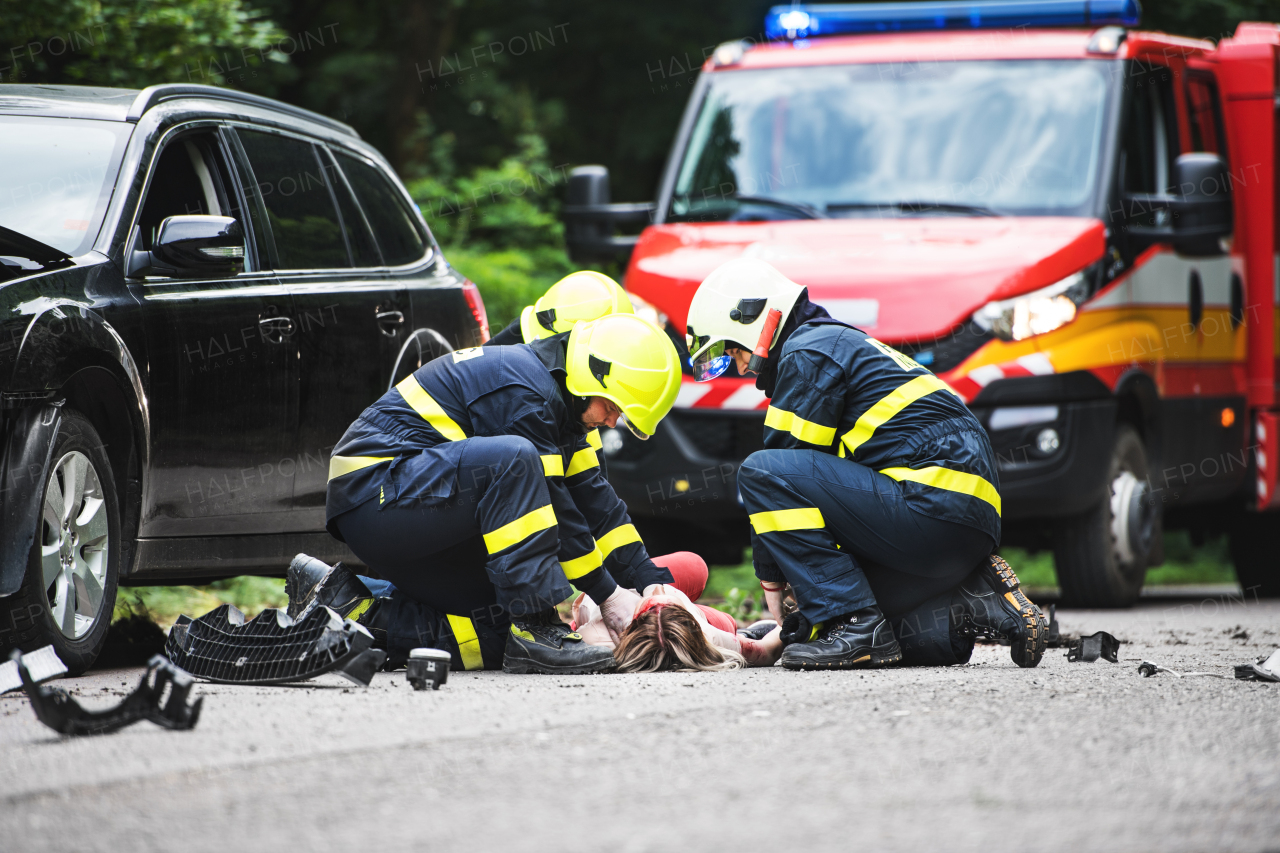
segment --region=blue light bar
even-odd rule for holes
[[[1107,25],[1137,26],[1142,10],[1138,0],[975,0],[928,0],[924,2],[899,2],[856,4],[797,4],[772,7],[765,18],[765,34],[772,39],[801,39],[825,35],[955,29],[980,29],[1065,26],[1092,27]]]

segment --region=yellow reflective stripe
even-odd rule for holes
[[[590,553],[566,562],[561,562],[560,565],[567,579],[571,581],[581,577],[598,568],[603,564],[603,554],[598,547]]]
[[[345,618],[352,621],[357,621],[373,605],[374,598],[366,598],[361,601],[349,612]]]
[[[489,554],[494,554],[519,543],[530,536],[540,531],[556,525],[557,521],[552,506],[548,505],[531,512],[493,531],[482,535]]]
[[[825,521],[819,508],[798,508],[793,509],[770,511],[751,514],[749,518],[752,526],[757,534],[805,529],[820,529],[825,527]]]
[[[553,455],[543,455],[540,457],[543,465],[545,477],[561,477],[565,476],[565,472],[563,459],[559,454]]]
[[[634,525],[629,523],[614,528],[597,540],[597,546],[606,559],[610,553],[618,548],[628,544],[642,541],[641,537]]]
[[[792,413],[770,405],[766,411],[765,426],[784,432],[788,432],[801,441],[825,447],[831,445],[835,439],[836,431],[834,427],[827,427],[801,418]]]
[[[593,429],[586,434],[586,441],[593,449],[598,450],[602,449],[603,443],[598,429]]]
[[[457,441],[468,438],[459,425],[448,416],[441,407],[421,386],[412,374],[395,387],[408,404],[447,440]]]
[[[483,669],[484,663],[480,648],[480,643],[473,621],[466,617],[451,615],[447,615],[448,622],[458,646],[464,669],[469,671]]]
[[[942,489],[976,497],[992,505],[999,515],[1001,511],[1001,498],[999,492],[990,482],[976,475],[937,466],[915,469],[902,467],[885,469],[880,472],[898,481],[911,481]]]
[[[600,465],[594,449],[588,447],[576,452],[572,457],[565,476],[570,477]]]
[[[915,378],[903,384],[870,407],[858,420],[853,428],[842,437],[842,444],[847,447],[850,454],[871,438],[877,428],[896,415],[911,403],[931,393],[944,390],[955,393],[945,382],[933,375],[927,374]]]
[[[332,456],[329,465],[329,480],[339,477],[386,461],[390,461],[396,457],[358,457]]]

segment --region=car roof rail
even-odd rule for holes
[[[360,138],[358,132],[351,126],[321,114],[266,97],[219,87],[197,84],[161,84],[148,87],[139,92],[129,109],[126,120],[135,123],[149,109],[165,101],[181,98],[202,98],[223,100],[275,110],[325,126],[356,138]]]

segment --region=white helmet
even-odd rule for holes
[[[700,285],[691,302],[686,327],[688,344],[694,377],[697,381],[705,381],[723,374],[733,361],[725,352],[726,346],[734,346],[750,351],[755,349],[764,328],[768,312],[775,309],[781,313],[781,321],[768,345],[773,346],[803,289],[766,262],[752,258],[739,258],[725,263],[713,271]]]

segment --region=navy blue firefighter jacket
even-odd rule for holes
[[[420,451],[447,442],[478,436],[514,435],[528,439],[540,455],[561,542],[558,558],[569,580],[580,589],[613,589],[613,581],[635,589],[672,580],[668,571],[652,563],[623,503],[601,474],[595,449],[587,442],[578,412],[571,411],[564,388],[566,333],[527,345],[476,347],[444,355],[425,365],[370,406],[353,423],[333,451],[325,517],[331,534],[338,536],[333,518],[379,495],[384,506],[407,502],[434,504],[449,500],[459,489],[455,469]],[[345,473],[334,476],[335,464]]]
[[[771,398],[766,414],[764,444],[767,449],[812,449],[850,459],[899,481],[909,508],[931,517],[963,524],[982,530],[999,542],[1001,502],[994,455],[987,434],[965,403],[949,386],[911,358],[855,328],[831,319],[825,310],[809,302],[803,292],[757,385]]]

